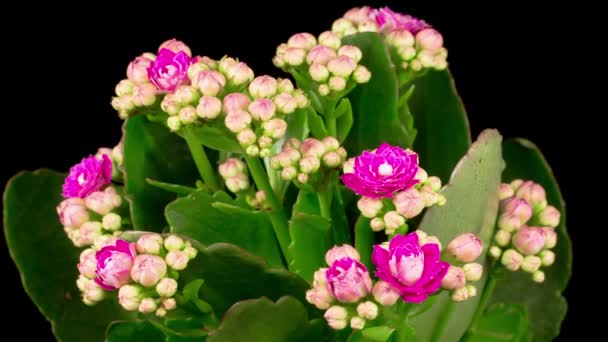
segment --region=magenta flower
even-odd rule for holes
[[[375,245],[372,257],[372,261],[376,267],[375,275],[399,290],[403,300],[407,302],[418,303],[422,302],[431,294],[435,293],[441,285],[442,280],[446,274],[450,265],[446,262],[440,261],[440,251],[438,245],[430,242],[420,247],[417,233],[411,233],[404,236],[397,234],[390,242],[388,250],[379,245]]]
[[[115,290],[130,282],[130,273],[134,263],[134,259],[136,255],[136,244],[128,242],[124,240],[117,240],[114,245],[107,245],[96,252],[97,265],[95,282],[106,290]]]
[[[156,60],[151,63],[147,70],[150,81],[160,90],[173,92],[180,85],[184,83],[188,80],[187,72],[191,59],[187,53],[183,51],[176,53],[166,48],[161,48],[156,59]]]
[[[331,266],[326,272],[326,277],[328,288],[331,294],[340,302],[353,303],[366,296],[371,290],[372,286],[372,282],[366,266],[354,259],[349,257],[345,257],[334,261]]]
[[[71,168],[68,176],[65,180],[63,187],[62,195],[66,198],[74,198],[72,197],[84,198],[90,194],[101,189],[104,186],[111,182],[112,167],[112,163],[107,155],[103,155],[101,159],[91,156],[82,159],[80,163],[75,165]]]
[[[431,26],[423,20],[415,18],[410,15],[406,15],[392,11],[389,7],[384,7],[379,9],[373,10],[370,14],[370,18],[376,21],[381,31],[391,31],[399,29],[404,29],[409,31],[414,34],[422,30]]]
[[[391,198],[395,192],[404,191],[414,186],[419,181],[414,178],[418,170],[418,157],[416,153],[408,150],[404,150],[397,146],[394,146],[384,143],[374,152],[364,151],[361,155],[355,158],[355,163],[353,173],[345,173],[340,177],[346,186],[358,194],[364,196],[372,198]]]

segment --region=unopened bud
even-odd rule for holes
[[[314,81],[319,82],[319,83],[327,81],[329,77],[329,71],[325,65],[317,63],[315,63],[309,66],[309,73],[311,77]]]
[[[294,112],[298,108],[298,104],[296,98],[289,93],[285,92],[281,93],[274,97],[273,101],[278,111],[285,114],[290,114]]]
[[[272,138],[267,136],[261,136],[258,140],[258,146],[263,149],[267,149],[271,147],[273,143],[274,142]],[[263,154],[262,156],[262,151],[260,151],[260,154],[263,158],[264,156]]]
[[[388,283],[384,281],[380,280],[375,283],[372,289],[372,293],[374,298],[377,302],[384,306],[390,306],[396,303],[396,301],[400,298],[400,294],[398,290]]]
[[[525,256],[521,265],[522,270],[526,272],[531,273],[536,272],[540,267],[542,263],[541,257],[529,255]]]
[[[234,176],[225,179],[225,182],[226,186],[231,192],[236,193],[243,191],[248,189],[250,185],[248,175],[243,173],[241,173]]]
[[[118,214],[114,213],[111,213],[104,215],[102,219],[102,227],[107,230],[111,230],[112,231],[120,229],[122,220],[120,216]]]
[[[368,320],[372,320],[376,318],[378,315],[378,306],[374,303],[371,301],[365,301],[367,302],[360,303],[357,307],[357,314],[361,317]]]
[[[544,232],[541,228],[533,227],[524,227],[515,233],[512,240],[513,243],[518,250],[524,254],[529,255],[534,255],[541,251],[544,247],[545,243],[545,236]]]
[[[301,65],[304,61],[306,56],[306,50],[299,48],[288,47],[284,53],[281,57],[286,63],[292,66],[297,66]]]
[[[346,80],[342,77],[338,76],[334,76],[329,79],[328,85],[330,89],[330,90],[337,91],[341,91],[345,89],[346,87]]]
[[[467,263],[469,264],[465,264],[462,268],[464,272],[466,280],[470,282],[475,282],[481,279],[481,277],[483,273],[483,267],[481,264],[477,263]]]
[[[350,76],[353,72],[357,66],[357,63],[351,58],[347,56],[340,56],[333,59],[328,62],[327,67],[330,72],[335,75],[341,77],[346,78]]]
[[[221,100],[215,97],[211,96],[203,96],[199,101],[199,103],[196,109],[196,114],[200,117],[207,120],[211,120],[217,118],[221,112],[222,108],[222,104]]]
[[[164,241],[164,245],[165,247],[168,251],[179,250],[183,249],[185,247],[185,243],[183,239],[180,237],[176,235],[169,235]]]
[[[510,243],[511,239],[511,233],[505,230],[501,229],[499,229],[496,234],[494,238],[495,242],[500,246],[504,247],[508,245]]]
[[[250,83],[249,88],[249,92],[254,99],[263,98],[269,98],[275,95],[277,91],[277,81],[273,77],[267,76],[258,76]]]
[[[170,297],[174,295],[176,293],[178,285],[176,280],[171,278],[162,278],[158,283],[155,288],[157,293],[162,297]]]
[[[162,305],[164,309],[169,310],[169,311],[175,309],[177,305],[176,300],[173,298],[167,298],[162,301]]]
[[[468,285],[465,287],[468,293],[469,297],[469,298],[477,296],[477,288],[473,285]]]
[[[342,162],[342,158],[340,156],[337,152],[331,152],[331,151],[326,153],[323,157],[323,161],[324,165],[330,168],[334,168],[340,166]]]
[[[320,64],[325,65],[331,60],[337,57],[337,54],[335,50],[331,48],[324,45],[317,45],[310,50],[306,56],[306,60],[309,65],[316,64]]]
[[[516,196],[520,198],[525,199],[529,204],[533,206],[536,211],[542,210],[546,205],[546,194],[544,189],[542,186],[531,181],[526,181],[518,188],[516,192]]]
[[[323,31],[319,36],[319,44],[329,47],[335,50],[339,48],[341,44],[341,40],[339,35],[331,31]]]
[[[329,95],[330,91],[329,85],[325,84],[320,84],[317,90],[318,92],[321,96],[325,96]]]
[[[226,69],[225,73],[229,81],[236,86],[240,86],[246,83],[251,81],[254,77],[254,73],[252,69],[246,64],[242,62],[237,63],[230,66]]]
[[[502,250],[500,247],[496,246],[491,246],[489,250],[489,255],[495,259],[499,259],[502,254]]]
[[[298,182],[303,184],[307,183],[309,178],[308,174],[303,173],[299,173],[297,176],[297,180]]]
[[[355,316],[351,318],[350,323],[350,327],[354,330],[361,330],[364,328],[366,321],[364,318],[357,316]]]
[[[308,33],[298,33],[291,36],[286,44],[290,47],[305,49],[307,50],[311,48],[316,45],[316,39],[312,34]]]
[[[223,110],[226,114],[236,110],[245,110],[248,106],[251,101],[249,97],[241,93],[232,93],[225,96],[223,100]]]
[[[520,267],[523,262],[524,257],[519,253],[513,249],[507,249],[502,255],[501,262],[508,270],[513,271],[517,271]]]
[[[343,244],[345,245],[337,246],[337,245],[328,250],[325,255],[325,259],[326,263],[330,266],[337,260],[344,258],[349,258],[357,260],[360,260],[360,255],[358,251],[353,247],[347,244]]]
[[[404,29],[395,29],[387,34],[386,41],[390,44],[396,47],[407,46],[413,46],[415,42],[414,36],[408,30]]]
[[[420,193],[413,187],[408,190],[396,193],[393,198],[393,203],[400,214],[407,218],[412,218],[420,214],[423,209],[424,209],[425,205],[424,201]]]
[[[436,51],[443,47],[443,38],[441,34],[437,31],[431,28],[427,28],[420,31],[416,34],[416,41],[421,48],[425,50]]]
[[[200,95],[197,90],[190,86],[181,86],[175,91],[174,95],[177,100],[183,105],[189,105],[194,103],[199,99]]]
[[[178,113],[178,116],[180,120],[183,124],[189,124],[193,123],[196,119],[197,115],[196,109],[192,106],[188,106],[181,108]]]
[[[136,245],[138,253],[156,255],[160,254],[161,250],[163,246],[163,241],[162,237],[158,234],[154,233],[148,233],[141,236],[137,241]]]
[[[219,173],[223,178],[227,178],[235,176],[246,171],[246,167],[245,163],[241,160],[237,158],[228,158],[225,162],[221,163],[218,169]]]
[[[456,266],[450,265],[446,274],[441,282],[441,286],[446,289],[452,290],[461,288],[465,286],[466,281],[464,272],[462,268]]]
[[[347,320],[348,314],[347,310],[343,307],[335,305],[326,310],[324,317],[331,328],[335,330],[340,330],[345,328],[347,324]]]
[[[503,200],[511,197],[514,196],[514,192],[513,188],[510,184],[502,183],[499,188],[499,200]]]
[[[471,262],[475,260],[481,254],[482,250],[482,243],[480,239],[473,234],[469,233],[465,233],[458,236],[451,241],[448,245],[448,251],[458,260],[464,262]]]
[[[383,204],[381,199],[376,199],[367,197],[363,196],[365,197],[361,197],[357,203],[357,205],[362,215],[363,216],[369,218],[373,218],[377,216],[382,208],[383,208]]]
[[[343,168],[343,173],[354,173],[354,168],[355,160],[354,158],[350,158],[344,163]]]
[[[542,210],[539,216],[539,220],[540,222],[543,226],[556,227],[558,226],[560,219],[560,212],[553,206],[548,206]]]
[[[285,133],[287,128],[287,124],[285,120],[281,119],[272,119],[268,121],[265,121],[262,125],[263,130],[265,135],[272,137],[274,139],[279,139],[283,137]]]
[[[237,133],[247,128],[251,124],[252,118],[248,112],[241,110],[236,110],[228,113],[225,119],[225,124],[228,129],[233,132]]]
[[[540,271],[537,271],[532,274],[532,278],[534,282],[540,283],[544,282],[545,278],[545,274],[544,272],[539,270]]]
[[[156,301],[152,298],[147,297],[142,299],[139,306],[138,311],[144,313],[150,313],[156,310],[157,309],[157,305]]]
[[[167,125],[170,130],[176,132],[174,131],[178,131],[181,127],[181,122],[178,116],[169,116],[171,117],[167,118]]]
[[[249,128],[245,128],[237,134],[237,139],[241,145],[242,146],[249,146],[255,143],[257,138],[256,134],[253,130]]]
[[[351,45],[345,45],[341,47],[340,47],[337,52],[339,56],[347,56],[349,57],[356,62],[360,61],[362,57],[362,53],[360,49],[358,47]]]
[[[467,288],[468,287],[464,287],[454,290],[451,296],[452,301],[457,302],[462,302],[468,299],[469,297],[469,292]]]
[[[387,232],[388,233],[397,229],[403,225],[405,224],[405,218],[402,216],[396,211],[390,211],[385,214],[383,218],[386,226]]]
[[[543,228],[542,229],[544,234],[545,240],[544,249],[549,249],[554,248],[557,242],[557,234],[553,228],[545,227]]]
[[[168,265],[172,268],[179,271],[184,270],[187,266],[190,259],[189,258],[187,254],[186,254],[182,251],[176,250],[172,250],[166,255],[165,259]]]
[[[275,115],[276,107],[272,100],[263,98],[262,99],[258,99],[250,103],[248,107],[248,110],[254,120],[260,121],[266,121],[270,119]]]
[[[552,265],[555,261],[555,253],[551,251],[547,250],[543,251],[539,254],[543,266],[548,266]]]
[[[200,72],[197,76],[196,82],[193,82],[193,85],[197,86],[203,95],[208,96],[217,96],[223,89],[226,83],[226,79],[220,72],[207,70]]]

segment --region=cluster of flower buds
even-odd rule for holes
[[[266,200],[266,195],[264,191],[265,190],[260,190],[251,195],[246,195],[246,200],[248,204],[252,207],[256,209],[269,209],[268,204]]]
[[[385,230],[387,235],[393,235],[398,232],[407,232],[406,220],[415,217],[420,214],[425,207],[445,204],[446,198],[440,193],[441,185],[441,180],[434,176],[429,177],[425,171],[418,164],[418,155],[409,150],[404,150],[397,146],[382,144],[379,148],[371,152],[365,151],[359,156],[348,160],[345,164],[342,179],[346,186],[362,196],[357,204],[363,216],[371,219],[370,226],[375,231]]]
[[[358,64],[362,58],[362,52],[358,47],[351,45],[342,45],[340,35],[330,31],[325,31],[319,35],[318,39],[309,33],[298,33],[289,38],[288,42],[280,44],[277,48],[273,61],[276,66],[287,72],[299,75],[311,80],[314,85],[312,89],[322,96],[342,97],[351,90],[356,84],[368,82],[371,77],[371,73],[365,66]]]
[[[224,179],[226,187],[233,193],[238,193],[247,190],[250,186],[249,179],[249,175],[247,171],[247,167],[245,163],[241,160],[237,158],[229,158],[224,162],[220,164],[219,169],[219,173],[222,177]]]
[[[313,288],[307,291],[306,300],[321,310],[326,310],[324,316],[331,328],[338,330],[344,329],[348,324],[353,329],[363,329],[367,321],[375,319],[378,314],[378,307],[374,302],[365,299],[372,293],[372,281],[366,266],[360,263],[360,255],[351,245],[334,246],[326,253],[325,258],[329,268],[322,268],[316,271],[314,275]]]
[[[380,32],[383,36],[390,49],[394,64],[398,66],[403,70],[415,73],[421,73],[429,69],[444,70],[447,66],[447,51],[443,46],[443,36],[424,21],[411,16],[395,12],[386,7],[372,10],[369,6],[348,10],[343,17],[335,21],[332,26],[332,31],[341,37],[359,32]]]
[[[84,304],[93,305],[104,299],[109,292],[118,290],[118,302],[125,310],[146,313],[154,313],[162,318],[168,311],[176,308],[176,301],[174,297],[178,290],[178,271],[184,270],[190,260],[196,257],[198,251],[187,242],[175,235],[170,235],[164,239],[160,234],[148,233],[141,236],[136,243],[130,243],[124,240],[110,237],[102,246],[85,249],[80,256],[80,261],[77,266],[80,273],[77,283],[78,287],[82,292]]]
[[[469,233],[465,233],[456,237],[448,244],[447,249],[449,255],[454,259],[441,283],[442,288],[452,291],[451,295],[451,299],[456,302],[461,302],[477,295],[477,290],[474,285],[470,284],[479,280],[483,273],[483,267],[480,263],[473,262],[481,255],[483,248],[481,240],[473,234]]]
[[[282,149],[279,153],[272,157],[270,163],[272,168],[279,170],[282,179],[289,181],[294,179],[298,184],[314,183],[315,176],[323,173],[318,171],[323,168],[328,169],[338,169],[342,167],[347,157],[347,151],[342,147],[340,147],[338,140],[333,137],[329,136],[319,140],[312,138],[308,138],[301,142],[294,138],[290,139],[283,145]]]
[[[491,247],[490,254],[497,259],[510,271],[522,270],[532,274],[532,279],[537,282],[543,282],[545,277],[544,272],[540,270],[542,266],[551,266],[555,260],[555,254],[551,249],[557,244],[557,234],[555,230],[560,221],[560,213],[555,207],[548,205],[544,188],[540,185],[531,181],[525,181],[518,179],[508,184],[500,184],[499,197],[501,201],[498,223],[498,230],[494,237],[495,245]]]
[[[71,239],[75,246],[80,247],[102,242],[109,236],[118,233],[122,226],[122,218],[117,212],[123,202],[122,198],[110,184],[113,166],[108,154],[98,153],[98,156],[89,156],[71,168],[63,186],[62,195],[66,198],[56,207],[57,213],[67,235]]]

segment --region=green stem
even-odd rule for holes
[[[332,101],[328,101],[324,109],[325,113],[323,113],[324,119],[325,117],[325,122],[328,133],[330,136],[337,137],[337,132],[335,112],[335,107],[336,103]]]
[[[212,191],[214,192],[220,189],[221,187],[215,172],[211,165],[204,148],[196,139],[189,128],[187,127],[185,131],[184,137],[195,163],[199,173],[204,183],[211,188]]]
[[[436,342],[442,341],[442,336],[445,328],[454,309],[455,305],[452,300],[448,299],[448,303],[447,303],[446,307],[440,315],[438,319],[438,323],[431,337],[431,341]]]
[[[488,302],[491,297],[493,293],[497,282],[497,278],[490,272],[481,298],[474,316],[470,325],[471,329],[474,329],[483,315]]]
[[[264,191],[267,199],[271,207],[269,214],[273,227],[281,249],[289,265],[291,262],[291,257],[288,248],[291,242],[289,231],[288,221],[281,203],[272,188],[264,168],[258,158],[245,155],[245,159],[258,189]]]
[[[331,196],[333,194],[329,191],[324,191],[322,192],[318,192],[317,195],[319,201],[321,217],[331,220]]]

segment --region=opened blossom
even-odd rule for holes
[[[369,14],[371,18],[375,20],[378,26],[382,31],[386,30],[390,31],[398,29],[406,29],[414,34],[431,26],[423,20],[407,15],[395,12],[388,7],[384,7],[379,9],[374,10]]]
[[[404,236],[397,234],[390,242],[388,249],[380,245],[375,245],[372,257],[372,261],[376,267],[376,276],[386,282],[399,291],[405,302],[419,303],[438,290],[449,268],[449,263],[440,261],[440,253],[439,246],[434,243],[427,243],[420,246],[417,233],[411,233]]]
[[[338,301],[342,302],[353,303],[366,296],[372,290],[372,282],[367,269],[365,265],[354,259],[349,257],[345,257],[334,261],[326,273],[327,282],[327,286],[330,292]]]
[[[67,198],[77,197],[80,198],[84,198],[90,194],[100,189],[111,182],[112,168],[112,163],[107,155],[102,155],[102,159],[98,159],[94,156],[83,158],[81,162],[71,167],[69,174],[65,180],[62,191],[62,195]]]
[[[345,185],[358,194],[364,196],[372,198],[391,198],[395,192],[404,191],[416,185],[418,181],[415,177],[418,170],[418,158],[417,154],[409,150],[404,150],[397,146],[394,146],[384,143],[374,151],[365,151],[359,156],[355,158],[353,172],[343,174],[341,178]]]
[[[151,62],[151,63],[147,70],[150,81],[161,91],[166,91],[173,92],[180,85],[184,83],[188,80],[187,70],[191,59],[189,55],[184,51],[174,52],[166,48],[161,48],[155,61]]]
[[[115,290],[128,283],[130,279],[130,275],[136,254],[136,244],[128,242],[124,240],[118,240],[112,245],[108,245],[100,249],[95,256],[97,260],[97,266],[95,282],[106,290]]]

